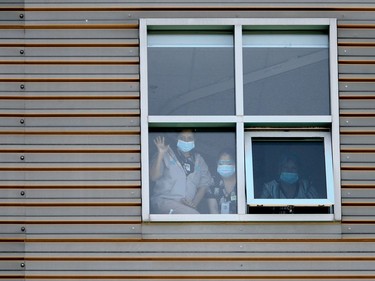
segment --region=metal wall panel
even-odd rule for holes
[[[293,279],[298,280],[374,280],[375,226],[375,137],[374,125],[375,91],[374,62],[375,52],[375,0],[314,1],[248,0],[231,1],[223,0],[163,0],[64,1],[2,0],[0,7],[0,280],[80,280],[94,278],[98,280],[203,280]],[[142,223],[141,217],[139,63],[138,19],[159,17],[258,18],[338,18],[342,187],[342,222],[250,223]]]

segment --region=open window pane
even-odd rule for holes
[[[171,33],[163,34],[156,34],[150,33],[148,37],[148,85],[149,115],[229,115],[234,114],[234,69],[233,36],[229,34],[175,34]]]
[[[245,115],[330,115],[329,82],[329,60],[328,35],[320,34],[299,34],[276,32],[246,32],[243,38],[244,102]]]
[[[249,205],[255,206],[259,205],[266,206],[308,206],[329,205],[333,204],[332,191],[333,187],[330,144],[327,138],[330,136],[323,133],[306,135],[294,133],[296,136],[291,136],[293,133],[273,133],[273,136],[264,133],[259,135],[248,133],[247,138],[246,170],[247,186],[247,200]]]
[[[235,145],[235,133],[234,129],[221,130],[209,128],[200,128],[196,130],[187,129],[181,130],[171,128],[159,129],[150,129],[149,137],[150,165],[150,204],[151,214],[224,214],[237,213],[237,199]],[[221,174],[226,177],[231,177],[233,185],[224,190],[223,179],[218,172],[218,164],[223,165]],[[165,152],[160,158],[159,166],[158,160],[164,147]]]

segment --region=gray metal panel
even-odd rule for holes
[[[16,210],[16,208],[10,208],[6,207],[6,208],[2,207],[0,210],[3,213],[0,217],[1,224],[0,233],[0,240],[4,241],[8,239],[8,242],[16,242],[14,241],[22,242],[25,238],[25,230],[23,229],[24,225],[22,219],[25,215],[24,208],[17,207],[21,210]],[[13,248],[7,249],[6,247],[2,247],[2,243],[0,243],[0,255],[9,252],[18,252],[23,251],[23,247],[19,244],[10,244],[10,246],[14,246],[17,248]],[[14,215],[10,214],[13,210]],[[21,217],[21,221],[19,218]]]
[[[103,153],[105,152],[97,153],[93,152],[89,153],[66,153],[62,152],[60,153],[24,153],[26,163],[125,163],[139,163],[140,159],[139,153]],[[3,154],[0,153],[0,158],[4,164],[5,163],[14,162],[19,163],[20,154],[9,154],[11,153]]]
[[[371,99],[357,99],[359,100],[354,99],[352,100],[342,100],[340,103],[340,108],[345,109],[349,108],[352,109],[372,109],[372,111],[375,107],[375,100]],[[369,83],[371,85],[367,85],[369,91],[370,87],[375,87],[375,84]]]
[[[61,171],[40,171],[20,173],[18,172],[0,172],[0,176],[4,176],[7,180],[28,181],[99,181],[103,182],[108,181],[139,180],[140,176],[140,171],[107,171],[106,172],[104,168],[103,171],[71,171],[67,172]]]
[[[364,207],[356,206],[353,206],[349,207],[343,207],[343,215],[346,216],[359,216],[363,218],[364,220],[365,216],[367,220],[374,220],[375,218],[375,207],[373,206],[362,206]]]
[[[365,64],[361,63],[361,61],[356,62],[358,63],[346,64],[342,64],[344,65],[340,66],[339,72],[343,74],[358,74],[362,76],[363,73],[363,75],[370,74],[374,74],[374,69],[373,65],[369,64]],[[365,57],[362,61],[366,61],[366,59]],[[361,59],[362,58],[356,58],[357,61],[357,59],[361,60]]]
[[[137,74],[140,68],[136,65],[101,65],[104,59],[98,60],[97,58],[93,64],[90,58],[83,59],[81,58],[74,59],[82,64],[80,65],[67,65],[63,63],[54,66],[48,65],[43,65],[43,61],[39,66],[26,66],[6,64],[0,66],[0,72],[3,76],[3,78],[7,77],[15,76],[14,73],[21,73],[26,72],[29,78],[45,78],[47,72],[50,77],[64,77],[67,75],[76,75],[82,77],[96,77],[93,75],[101,75],[100,78],[109,77],[115,78],[120,74],[122,78],[126,78],[130,74]],[[63,57],[57,59],[65,62],[68,59]],[[117,64],[121,58],[115,58],[116,61],[112,64]],[[111,64],[106,58],[105,63]],[[8,59],[14,61],[13,57]],[[84,65],[85,61],[89,64]],[[35,59],[40,60],[40,57]]]
[[[7,257],[14,256],[22,256],[25,252],[25,243],[23,242],[1,241],[0,244],[0,256],[9,256]]]
[[[22,57],[24,56],[20,56],[20,50],[24,50],[24,48],[20,46],[20,47],[17,48],[13,47],[0,47],[0,60],[2,61],[7,60],[11,61],[13,59]],[[22,68],[24,67],[22,66],[21,66]]]
[[[90,92],[107,92],[105,93],[120,92],[139,91],[139,82],[121,82],[120,78],[119,82],[113,82],[109,81],[104,83],[95,81],[87,82],[82,82],[78,81],[73,83],[63,82],[59,82],[51,81],[47,83],[31,83],[25,82],[25,89],[29,92],[39,93],[48,92],[67,92],[86,93],[90,96]],[[20,83],[16,84],[12,84],[12,89],[19,91]]]
[[[375,43],[373,0],[354,1],[291,1],[271,0],[264,2],[249,0],[234,1],[214,0],[201,1],[153,0],[99,2],[90,0],[64,2],[56,0],[41,1],[8,1],[0,2],[1,7],[20,7],[20,10],[2,10],[0,26],[24,24],[18,14],[25,13],[26,29],[4,27],[0,32],[0,60],[9,62],[0,66],[0,132],[0,186],[1,222],[8,221],[0,225],[0,256],[27,256],[26,267],[27,275],[34,280],[80,280],[92,277],[98,280],[139,280],[140,276],[146,279],[172,280],[191,279],[203,279],[213,275],[212,280],[250,279],[254,277],[274,280],[291,278],[309,280],[309,275],[321,280],[360,279],[371,279],[375,276],[373,260],[375,249],[373,171],[374,156],[369,152],[374,148],[373,127],[373,98],[375,90],[371,65],[362,62],[374,57],[373,47],[364,47],[364,43]],[[141,223],[139,136],[138,30],[136,26],[140,17],[264,17],[289,17],[293,18],[318,17],[331,17],[339,19],[340,65],[340,94],[347,97],[368,95],[369,100],[341,99],[341,112],[350,115],[341,118],[342,141],[343,185],[352,187],[343,189],[343,223]],[[2,260],[0,279],[22,279],[24,274],[19,267],[21,260]],[[127,171],[120,168],[132,166],[137,170]],[[24,57],[20,55],[19,49],[25,45]],[[26,222],[26,234],[19,231]],[[24,126],[18,123],[22,117],[25,121]],[[70,167],[81,171],[66,171]],[[28,64],[9,64],[23,61]],[[22,189],[27,193],[20,197]],[[24,2],[28,9],[23,11]],[[364,29],[361,24],[370,25]]]
[[[372,29],[357,27],[359,28],[349,28],[351,29],[345,28],[340,28],[338,31],[338,37],[343,38],[374,38],[375,36],[375,31]]]
[[[21,266],[19,261],[2,261],[1,259],[0,264],[0,272],[5,271],[17,272],[18,271],[23,271],[23,268]]]
[[[8,1],[12,3],[4,3],[4,0],[2,0],[1,6],[2,5],[6,5],[7,8],[9,8],[13,7],[14,8],[10,11],[4,10],[0,11],[0,16],[1,20],[5,22],[8,21],[8,24],[14,23],[14,21],[18,21],[21,22],[21,20],[19,16],[22,12],[22,10],[24,6],[24,1],[18,1],[18,3],[10,1]],[[20,9],[19,10],[18,12],[16,8]]]
[[[365,180],[375,180],[375,174],[373,170],[368,171],[364,170],[358,170],[360,171],[355,170],[349,171],[351,170],[344,170],[346,171],[342,171],[342,179],[345,180],[360,180],[358,181]]]
[[[141,237],[141,232],[140,217],[129,218],[125,217],[125,219],[115,218],[117,219],[103,218],[102,220],[86,219],[88,218],[75,219],[74,217],[63,219],[57,219],[54,217],[44,219],[38,219],[37,222],[33,222],[28,228],[27,236],[30,241],[41,241],[56,240],[65,241],[63,240],[81,241],[85,242],[95,240],[103,241],[108,240],[112,245],[113,241],[120,240],[139,240]],[[32,223],[32,218],[28,220]],[[51,227],[51,223],[53,223],[53,227]]]
[[[341,144],[345,144],[356,145],[356,147],[362,147],[362,145],[370,145],[369,149],[370,147],[371,149],[371,145],[373,145],[375,140],[375,136],[371,134],[362,133],[364,134],[342,135],[341,138]]]
[[[307,254],[322,256],[342,256],[362,254],[371,254],[375,252],[375,243],[371,241],[363,241],[359,243],[355,240],[350,241],[332,240],[318,240],[309,242],[302,240],[297,241],[293,240],[289,241],[281,240],[277,241],[269,240],[237,240],[224,239],[215,241],[210,240],[206,241],[202,240],[193,241],[171,240],[162,240],[124,241],[121,243],[99,243],[95,241],[89,241],[86,243],[70,243],[69,241],[57,243],[53,241],[43,241],[30,243],[26,243],[26,252],[29,257],[33,252],[43,254],[49,253],[50,250],[57,255],[64,253],[68,253],[74,255],[79,255],[79,253],[95,253],[98,255],[108,256],[117,255],[121,253],[133,255],[138,254],[142,255],[147,254],[159,255],[161,256],[186,253],[186,254],[209,255],[216,252],[223,254],[244,254],[249,257],[262,255],[267,256],[273,256],[278,254],[295,255]]]
[[[31,189],[27,191],[27,197],[30,199],[64,199],[76,199],[80,198],[93,200],[96,199],[102,199],[102,202],[106,200],[110,201],[114,199],[117,201],[122,201],[126,203],[128,199],[140,199],[140,188],[132,187],[134,188],[126,187],[112,188],[109,186],[101,188],[95,188],[93,187],[89,189],[85,188],[63,189]],[[17,195],[17,192],[14,194]]]
[[[21,100],[2,100],[1,103],[0,108],[4,109],[5,111],[5,112],[9,110],[24,110],[25,106],[25,101]]]
[[[340,120],[340,125],[343,127],[366,127],[371,128],[375,123],[375,117],[372,117],[367,116],[363,117],[342,117]]]
[[[91,127],[103,127],[107,128],[116,127],[139,127],[139,116],[123,117],[78,117],[80,118],[66,116],[64,117],[54,117],[54,115],[43,118],[44,117],[34,118],[32,117],[24,118],[26,127]],[[19,118],[13,118],[8,122],[12,122],[11,124],[15,126],[19,126]]]
[[[124,221],[128,220],[125,218],[136,216],[139,222],[140,220],[140,207],[136,208],[132,206],[128,207],[123,207],[113,206],[115,207],[105,206],[89,207],[85,206],[79,207],[74,207],[69,206],[65,207],[38,207],[28,208],[26,215],[29,219],[31,217],[44,218],[48,218],[56,220],[59,218],[64,219],[74,220],[85,220],[87,223],[90,219],[95,222],[95,220],[106,220],[110,221],[115,219]],[[126,199],[123,200],[126,202]]]
[[[368,47],[359,46],[357,47],[348,46],[338,47],[338,54],[342,60],[346,61],[350,58],[353,60],[358,60],[358,57],[363,58],[365,61],[367,57],[370,57],[375,56],[375,52],[374,48]]]
[[[202,262],[199,260],[194,261],[193,258],[190,262],[176,260],[172,262],[162,262],[156,263],[152,261],[111,261],[107,262],[103,261],[76,261],[56,262],[52,261],[47,263],[43,262],[32,261],[27,263],[27,269],[33,271],[44,271],[57,270],[66,271],[71,273],[75,271],[86,270],[93,270],[99,273],[108,270],[114,272],[140,272],[140,274],[150,271],[170,271],[174,272],[181,271],[198,271],[214,272],[218,270],[223,272],[227,271],[240,271],[244,274],[250,274],[251,270],[260,272],[268,270],[272,268],[273,271],[283,271],[287,270],[294,271],[315,271],[319,270],[328,271],[337,271],[341,270],[356,271],[366,270],[373,265],[373,261],[364,261],[352,262],[345,264],[341,263],[329,263],[325,261],[291,261],[287,262],[273,261],[264,262],[262,261],[253,261],[249,262],[243,261],[234,261],[228,260],[224,263],[220,263],[220,269],[218,269],[218,261],[208,261]]]
[[[56,29],[52,30],[48,29],[43,30],[35,29],[26,29],[25,34],[25,39],[51,39],[49,40],[58,39],[91,39],[95,38],[106,39],[114,39],[126,37],[127,38],[138,38],[138,29],[111,29],[110,27],[104,31],[106,32],[100,32],[103,30],[87,29],[83,29],[79,30],[75,29],[67,30],[69,29]],[[6,37],[7,33],[0,31],[0,35]],[[20,31],[20,36],[23,36],[23,30]]]
[[[21,29],[0,29],[0,38],[5,39],[20,39],[24,38],[24,31]]]
[[[0,189],[0,196],[1,200],[8,200],[6,201],[14,200],[12,201],[19,200],[24,200],[20,192],[24,190],[21,187],[16,189],[17,188],[13,189],[5,188],[4,187]],[[11,208],[7,210],[2,209],[2,211],[0,214],[0,216],[4,216],[4,215],[6,212],[8,216],[13,211],[20,215],[24,214],[23,209],[24,208],[20,208],[18,209],[14,208],[14,209]]]
[[[10,107],[14,106],[15,107],[23,105],[25,106],[26,110],[33,110],[37,109],[46,111],[57,110],[61,110],[68,109],[73,110],[88,109],[92,110],[109,109],[135,109],[139,108],[139,100],[97,100],[99,101],[91,100],[35,100],[28,100],[23,102],[21,100],[19,103],[15,102],[9,105]]]
[[[360,272],[368,270],[372,266],[371,255],[374,251],[374,243],[364,242],[360,244],[348,241],[341,243],[336,240],[308,243],[304,241],[295,242],[289,241],[268,242],[260,240],[252,242],[240,241],[178,241],[130,241],[119,243],[88,242],[84,243],[55,242],[27,243],[26,248],[26,257],[38,257],[41,261],[31,261],[27,263],[33,270],[38,270],[40,274],[45,274],[47,269],[50,274],[61,275],[71,274],[85,276],[91,276],[90,272],[94,272],[96,278],[103,276],[125,276],[152,277],[168,275],[190,277],[217,276],[223,281],[226,275],[229,281],[232,277],[242,275],[245,279],[254,276],[280,276],[297,275],[306,276],[319,274],[320,270],[325,269],[324,276],[335,274],[354,274],[361,266],[361,257],[367,266]],[[57,260],[42,268],[42,260],[51,261],[51,251]],[[311,269],[316,269],[315,273],[305,268],[306,272],[300,270],[305,267],[309,267],[311,262]],[[345,265],[354,262],[350,267],[351,271],[345,271]],[[270,265],[278,271],[270,271]],[[59,271],[52,273],[53,269],[59,269]],[[101,263],[97,267],[93,268],[96,263]],[[339,268],[341,273],[335,272]],[[325,256],[329,260],[324,260]]]
[[[16,92],[18,94],[25,92],[21,89],[20,90],[20,85],[23,83],[8,82],[4,82],[0,81],[0,94],[4,93],[9,94],[9,92]]]
[[[361,200],[361,199],[370,198],[375,198],[375,194],[374,190],[370,188],[366,188],[362,187],[363,188],[345,188],[342,193],[342,197],[345,198],[358,198],[358,202],[362,201]]]
[[[177,225],[165,224],[148,224],[143,226],[143,233],[145,238],[152,239],[174,238],[175,239],[182,238],[189,239],[220,239],[224,238],[239,239],[249,239],[261,237],[270,239],[276,237],[280,239],[289,239],[304,238],[308,239],[317,238],[336,238],[340,237],[339,230],[341,226],[334,224],[299,224],[291,225],[287,223],[281,224],[274,224],[264,225],[260,224],[254,225],[234,225],[212,224],[207,225],[201,224],[194,225],[186,224]]]
[[[118,28],[112,29],[85,30],[57,28],[19,30],[1,30],[4,39],[7,33],[27,40],[23,42],[12,40],[14,47],[3,49],[0,71],[3,75],[0,95],[2,120],[0,127],[1,132],[0,185],[7,187],[25,186],[26,188],[0,189],[2,197],[0,203],[10,207],[0,207],[3,211],[2,221],[25,223],[27,229],[19,234],[30,239],[139,239],[140,228],[139,135],[139,105],[137,29]],[[4,233],[0,234],[0,239],[16,239],[20,235],[11,232],[0,226]],[[16,277],[3,271],[0,277]],[[21,57],[20,50],[22,42],[26,46]],[[90,47],[82,45],[85,36]],[[19,199],[21,190],[26,193]],[[25,204],[21,209],[19,204]]]
[[[98,134],[88,134],[76,135],[69,135],[71,136],[60,134],[62,135],[50,135],[46,134],[45,136],[41,135],[40,136],[30,135],[25,135],[24,142],[30,145],[93,145],[110,145],[133,144],[139,144],[139,135],[125,135],[123,136],[115,134],[104,134],[106,133]],[[5,142],[10,144],[9,140]],[[0,138],[0,143],[2,140]],[[13,138],[9,139],[13,140]]]
[[[339,90],[343,92],[354,92],[363,91],[367,92],[372,91],[370,92],[375,92],[375,83],[370,80],[367,82],[363,82],[359,80],[360,81],[356,81],[350,82],[352,81],[347,81],[339,83]]]
[[[174,18],[193,18],[197,17],[204,18],[258,18],[263,17],[278,18],[282,17],[291,18],[321,18],[321,17],[342,19],[347,20],[373,20],[373,15],[371,10],[366,10],[366,8],[370,9],[371,5],[356,3],[351,5],[347,4],[347,7],[358,9],[363,6],[360,12],[354,12],[347,8],[341,10],[337,9],[337,5],[342,5],[331,2],[329,5],[327,2],[318,4],[306,1],[302,2],[271,1],[263,2],[256,1],[218,2],[210,2],[212,3],[198,1],[190,2],[185,0],[171,2],[167,1],[150,3],[140,3],[136,2],[130,3],[128,1],[114,2],[110,5],[103,2],[95,2],[95,6],[98,10],[97,11],[81,10],[82,6],[86,6],[92,7],[92,4],[62,3],[50,3],[51,10],[47,13],[43,11],[34,11],[28,14],[27,18],[32,23],[42,21],[54,22],[58,24],[65,23],[67,19],[76,24],[97,24],[108,23],[108,19],[115,23],[125,24],[134,23],[139,18],[171,17]],[[27,7],[41,6],[37,4],[27,3]],[[60,12],[54,11],[54,8],[62,8]],[[77,8],[77,11],[73,13],[68,10]],[[185,11],[183,7],[189,8]],[[291,9],[284,9],[289,6]],[[110,6],[110,11],[106,10]],[[181,11],[178,7],[182,7]]]
[[[48,58],[55,60],[66,58],[80,58],[96,60],[106,58],[115,58],[119,61],[125,60],[130,57],[137,57],[139,54],[138,47],[126,47],[126,44],[123,43],[121,47],[113,47],[109,46],[104,48],[102,47],[93,47],[88,46],[76,47],[68,46],[60,48],[54,47],[46,47],[42,48],[34,47],[29,47],[29,46],[25,48],[25,56],[31,59],[35,59]],[[13,48],[0,48],[0,55],[18,55],[18,51]]]
[[[346,21],[338,33],[340,46],[339,51],[339,69],[341,82],[340,87],[340,94],[342,98],[340,102],[340,108],[343,115],[340,120],[341,128],[341,143],[343,151],[341,158],[343,170],[341,174],[344,188],[342,192],[343,214],[343,223],[342,227],[343,237],[360,238],[373,237],[374,229],[371,225],[375,218],[373,205],[375,201],[373,185],[374,181],[373,163],[374,159],[372,149],[374,145],[373,130],[374,123],[372,114],[374,106],[373,102],[374,90],[373,76],[374,72],[372,62],[374,55],[372,45],[374,41],[374,34],[369,26],[374,22],[352,22]]]
[[[21,118],[9,117],[2,117],[1,119],[0,128],[3,129],[10,127],[23,127],[23,123],[19,122],[22,120],[22,116]]]

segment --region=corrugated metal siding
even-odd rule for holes
[[[340,104],[341,141],[342,151],[341,155],[342,177],[343,235],[347,237],[366,237],[373,236],[375,216],[375,191],[374,187],[375,173],[375,145],[374,132],[375,118],[374,104],[375,82],[375,70],[374,66],[375,60],[375,22],[367,20],[361,21],[350,21],[346,20],[339,23],[339,58]]]
[[[267,1],[154,1],[52,1],[8,1],[0,1],[0,280],[148,280],[229,280],[262,279],[283,280],[288,279],[321,280],[375,280],[375,125],[375,1]],[[141,224],[139,69],[138,19],[142,17],[333,17],[338,19],[343,214],[343,223],[155,223]]]

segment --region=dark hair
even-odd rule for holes
[[[226,154],[229,155],[231,159],[235,161],[236,157],[235,156],[234,150],[230,148],[225,148],[221,150],[218,154],[217,159],[219,159],[222,155]]]
[[[174,139],[177,140],[178,140],[179,135],[184,132],[189,132],[193,133],[195,139],[196,137],[196,130],[192,128],[181,128],[177,130],[174,133]]]
[[[282,167],[287,163],[290,161],[292,161],[297,167],[299,170],[300,165],[298,156],[293,154],[287,154],[282,156],[280,161],[279,164],[279,171],[281,171]]]

